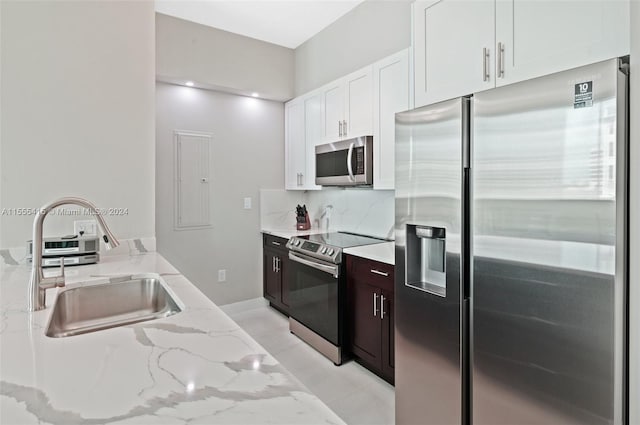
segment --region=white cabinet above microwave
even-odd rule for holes
[[[324,107],[323,112],[324,120],[323,131],[321,141],[325,144],[349,138],[372,134],[373,126],[373,77],[372,66],[368,66],[328,84],[321,88]]]

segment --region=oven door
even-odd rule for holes
[[[339,283],[340,279],[340,266],[315,259],[298,253],[289,252],[290,266],[289,270],[290,300],[290,316],[336,346],[341,346],[342,332],[340,325],[342,313],[341,304],[344,298],[340,291],[344,290]]]

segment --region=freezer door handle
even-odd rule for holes
[[[463,257],[461,278],[462,280],[462,285],[463,299],[468,300],[471,296],[471,271],[472,263],[471,240],[469,229],[471,224],[471,211],[470,207],[471,193],[471,169],[466,167],[463,171],[463,199],[464,199],[462,207],[462,218],[464,223],[462,233],[462,257]]]

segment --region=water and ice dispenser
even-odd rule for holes
[[[406,230],[406,285],[410,287],[440,296],[446,297],[446,230],[442,227],[415,225],[408,224]]]

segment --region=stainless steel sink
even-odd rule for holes
[[[47,328],[46,335],[50,337],[65,337],[102,330],[125,325],[167,317],[178,313],[182,310],[176,301],[166,289],[160,277],[149,277],[129,276],[125,280],[99,284],[70,288],[59,293],[55,302]]]

